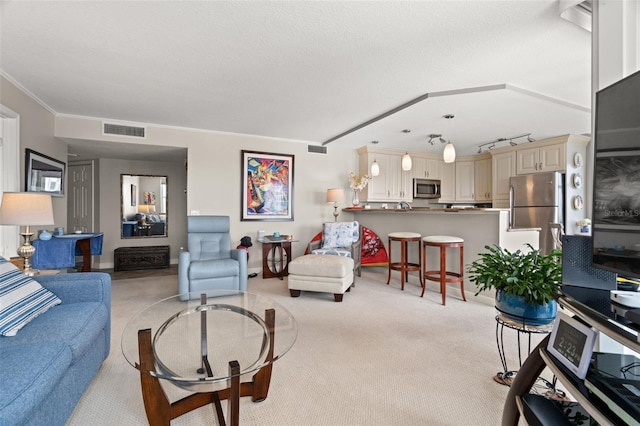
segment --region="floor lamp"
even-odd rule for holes
[[[33,193],[18,193],[4,192],[2,198],[2,202],[0,205],[0,224],[5,225],[10,225],[25,226],[24,232],[20,232],[24,240],[23,244],[18,248],[17,253],[20,257],[24,259],[24,273],[27,275],[36,275],[40,271],[31,269],[31,258],[35,252],[35,247],[32,246],[31,241],[33,234],[30,230],[30,226],[35,225],[54,225],[54,220],[51,196],[47,194]]]
[[[343,189],[339,188],[333,188],[327,190],[327,203],[334,203],[334,210],[333,214],[334,216],[334,220],[336,223],[339,214],[338,209],[338,203],[344,202],[344,193]]]

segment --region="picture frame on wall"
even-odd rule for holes
[[[64,197],[65,181],[66,163],[53,158],[30,149],[26,149],[25,164],[25,191],[30,192],[43,193],[58,197]]]
[[[294,155],[242,150],[241,155],[242,186],[241,221],[293,221],[293,216],[294,159]]]
[[[135,184],[131,184],[131,206],[136,206],[137,204],[137,189]]]

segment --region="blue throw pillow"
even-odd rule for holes
[[[14,265],[0,256],[0,334],[4,336],[15,336],[19,330],[29,322],[53,306],[60,304],[61,300],[48,290],[44,288],[37,282],[24,274]]]

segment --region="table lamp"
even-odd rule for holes
[[[339,214],[338,209],[338,203],[343,202],[344,198],[344,193],[343,189],[339,188],[333,188],[327,190],[327,203],[334,203],[334,213],[333,211],[334,219],[337,223],[337,218]]]
[[[20,233],[24,239],[24,243],[18,248],[17,253],[20,257],[24,259],[24,273],[27,275],[36,275],[40,271],[31,269],[31,258],[35,252],[35,247],[32,246],[31,241],[33,234],[30,230],[30,225],[50,225],[54,224],[53,210],[51,196],[47,194],[33,193],[20,193],[4,192],[2,198],[2,202],[0,205],[0,224],[5,225],[10,225],[25,226],[25,231]]]
[[[143,225],[147,225],[146,216],[151,213],[155,213],[155,205],[151,204],[144,204],[146,205],[141,205],[140,204],[138,212],[143,214],[141,221],[142,226]]]

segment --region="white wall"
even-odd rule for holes
[[[67,163],[67,144],[54,137],[55,118],[51,112],[20,90],[3,76],[0,76],[0,103],[19,115],[20,127],[19,131],[20,139],[20,192],[25,190],[24,172],[25,168],[25,150],[29,148],[63,162]],[[55,225],[44,227],[50,229],[60,226],[66,227],[67,217],[67,208],[66,197],[52,197],[53,203]],[[41,227],[33,227],[32,229],[44,229]],[[67,183],[65,180],[65,192]]]
[[[100,231],[104,233],[103,242],[103,255],[98,257],[94,261],[94,267],[98,269],[113,268],[113,253],[116,248],[121,247],[163,245],[169,245],[172,262],[176,264],[180,248],[186,246],[186,218],[184,214],[186,210],[186,195],[184,190],[186,186],[186,177],[183,161],[169,162],[134,161],[130,160],[100,159],[98,163],[99,188],[97,196],[100,200],[97,213],[100,219]],[[168,208],[167,237],[121,238],[121,204],[124,198],[124,205],[130,205],[130,193],[121,195],[121,174],[167,176],[169,208]],[[140,185],[138,185],[138,205],[142,196]]]
[[[292,245],[292,256],[297,257],[304,253],[307,244],[316,233],[320,231],[322,222],[333,221],[332,206],[326,203],[326,192],[328,188],[343,187],[348,194],[348,172],[358,170],[356,151],[329,145],[327,154],[308,153],[306,143],[271,138],[199,131],[158,126],[147,126],[147,137],[141,144],[184,147],[188,149],[186,205],[179,211],[174,205],[170,194],[169,220],[180,214],[184,218],[193,211],[197,211],[202,215],[230,215],[232,244],[238,245],[242,236],[249,235],[255,245],[250,249],[249,270],[260,271],[262,267],[262,247],[257,241],[257,230],[264,230],[267,234],[278,231],[284,234],[292,234],[297,242]],[[294,155],[293,206],[294,221],[265,222],[261,221],[241,221],[241,150],[247,150]],[[129,143],[133,142],[131,138],[101,135],[101,120],[80,117],[58,116],[56,120],[56,136],[60,137]],[[102,232],[114,232],[109,217],[118,218],[120,213],[107,213],[110,204],[121,205],[113,198],[114,194],[101,193]],[[114,168],[101,160],[100,173],[101,187],[106,188],[107,173],[113,173]],[[182,230],[170,225],[170,240],[176,239],[176,230],[186,245],[186,224]],[[139,239],[119,241],[122,245],[138,245]],[[122,173],[147,174],[135,168]],[[353,215],[342,213],[339,220],[349,220]],[[169,177],[170,192],[176,189]],[[178,255],[171,243],[172,257]],[[114,243],[105,233],[105,242]]]

